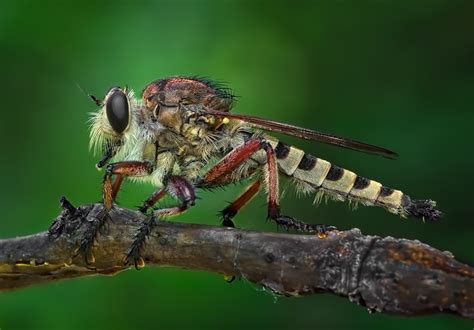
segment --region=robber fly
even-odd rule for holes
[[[133,261],[136,265],[143,265],[140,252],[150,228],[155,223],[155,219],[182,213],[196,202],[195,190],[218,187],[245,180],[252,182],[241,195],[221,211],[223,225],[233,227],[233,219],[237,213],[263,187],[267,194],[268,217],[281,227],[322,234],[336,228],[317,224],[308,224],[282,214],[279,205],[279,174],[292,179],[298,191],[306,194],[315,193],[318,199],[323,195],[342,201],[346,200],[382,207],[403,217],[411,216],[428,220],[437,220],[442,214],[435,208],[436,202],[429,200],[413,200],[399,190],[389,188],[376,181],[368,179],[316,157],[267,135],[263,131],[271,131],[327,143],[342,147],[392,158],[398,156],[390,150],[356,141],[253,116],[230,113],[236,99],[230,90],[203,78],[177,76],[157,80],[146,86],[138,100],[131,89],[115,87],[110,89],[102,101],[91,96],[100,108],[91,119],[90,147],[103,156],[97,164],[98,168],[106,167],[103,185],[103,202],[106,210],[110,211],[124,178],[129,178],[134,181],[149,182],[158,189],[140,206],[140,211],[150,214],[138,232],[126,258],[126,262]],[[163,208],[152,207],[167,194],[173,196],[177,201],[175,206]],[[83,239],[83,251],[89,250],[92,242]]]

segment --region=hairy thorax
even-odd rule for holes
[[[201,115],[196,107],[180,105],[172,107],[158,107],[153,114],[153,119],[165,128],[155,138],[154,143],[149,143],[144,147],[143,152],[144,158],[148,159],[154,163],[156,168],[153,181],[161,181],[160,178],[168,174],[178,174],[192,180],[198,176],[200,172],[210,161],[215,156],[220,156],[224,151],[229,149],[231,138],[235,133],[236,129],[235,125],[229,126],[226,120],[221,119],[206,115]]]

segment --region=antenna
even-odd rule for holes
[[[102,101],[95,96],[86,92],[79,84],[80,83],[76,83],[77,87],[86,95],[98,106],[103,106]]]

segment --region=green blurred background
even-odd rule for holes
[[[0,2],[1,139],[0,238],[44,231],[59,211],[58,200],[63,193],[76,205],[100,200],[101,174],[94,169],[96,159],[88,151],[88,114],[96,108],[78,88],[77,84],[100,98],[110,86],[126,84],[139,91],[152,80],[171,75],[202,75],[224,81],[240,96],[235,111],[267,117],[388,147],[400,153],[397,161],[293,139],[286,139],[321,157],[417,197],[437,200],[446,217],[437,224],[400,219],[378,208],[361,207],[353,213],[346,204],[331,202],[314,209],[311,198],[296,199],[289,188],[282,206],[285,213],[310,221],[329,223],[342,228],[359,227],[364,233],[418,239],[443,250],[451,250],[458,259],[474,266],[472,205],[473,163],[472,142],[474,71],[474,1],[307,1],[225,1],[87,2]],[[219,275],[202,272],[150,267],[139,272],[132,270],[113,276],[76,279],[0,294],[0,329],[156,328],[167,329],[199,328],[210,329],[281,328],[310,329],[383,327],[387,329],[420,329],[472,328],[472,322],[447,315],[412,318],[372,314],[342,298],[324,294],[300,299],[278,298],[243,280],[228,284]],[[216,213],[243,188],[236,186],[219,193],[202,193],[198,206],[176,220],[217,225]],[[264,196],[260,196],[235,219],[240,228],[274,231],[276,226],[265,222]],[[127,184],[120,196],[121,205],[133,207],[152,191],[152,187]]]

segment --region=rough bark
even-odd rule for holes
[[[249,231],[227,228],[159,221],[152,231],[141,254],[147,265],[171,266],[203,270],[242,277],[249,281],[259,284],[277,294],[292,296],[308,295],[320,292],[328,292],[342,296],[373,311],[409,315],[418,315],[434,313],[454,313],[474,320],[474,269],[455,260],[450,253],[442,252],[417,241],[364,235],[357,229],[329,233],[327,237]],[[93,249],[95,260],[93,265],[86,264],[83,256],[74,254],[87,226],[96,224],[98,214],[103,211],[102,205],[96,204],[83,206],[76,211],[66,208],[58,217],[49,232],[42,232],[34,235],[0,240],[0,291],[9,290],[61,279],[100,274],[113,274],[125,269],[123,262],[124,253],[129,247],[140,222],[145,218],[142,214],[117,207],[111,214],[111,220],[104,225]]]

